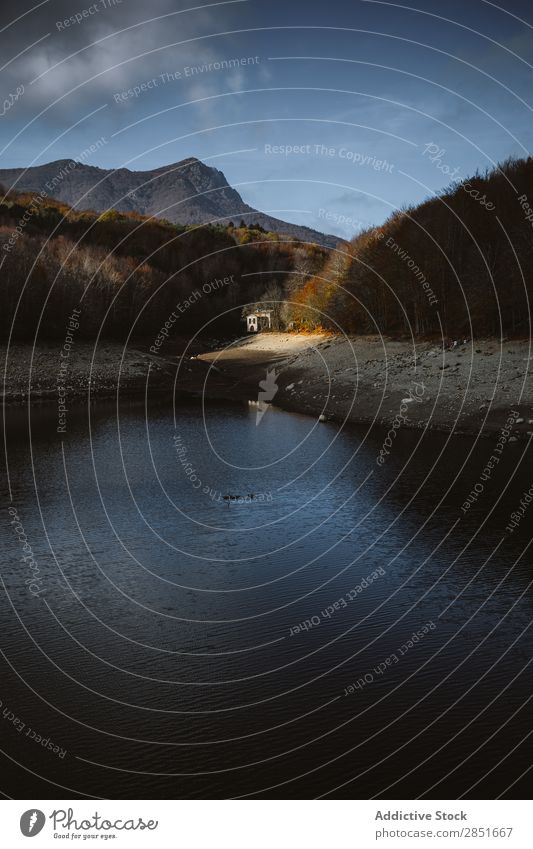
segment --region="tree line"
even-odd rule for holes
[[[341,328],[350,333],[383,333],[388,335],[443,336],[453,339],[472,336],[529,335],[530,301],[533,295],[533,214],[528,202],[533,205],[533,159],[523,160],[509,160],[491,171],[452,185],[440,195],[395,213],[381,227],[371,228],[334,249],[321,272],[306,282],[297,293],[299,308],[295,310],[294,321],[301,327]]]
[[[371,228],[331,250],[250,226],[182,226],[132,213],[77,211],[60,202],[30,193],[4,192],[0,206],[0,281],[3,307],[0,313],[0,335],[5,339],[61,338],[72,310],[83,304],[79,335],[91,338],[97,333],[114,338],[154,336],[178,304],[206,286],[208,294],[195,299],[175,324],[173,332],[187,334],[206,326],[211,335],[244,333],[242,314],[260,307],[271,309],[274,329],[326,329],[356,334],[382,333],[390,336],[445,337],[451,340],[474,336],[529,335],[530,300],[533,296],[533,159],[509,160],[491,171],[451,185],[441,195],[395,213],[380,227]],[[211,281],[232,277],[232,285],[210,286]]]
[[[289,288],[303,284],[307,273],[316,273],[326,260],[327,250],[256,229],[218,226],[179,226],[166,221],[111,210],[102,214],[77,211],[60,202],[31,193],[3,192],[0,204],[0,284],[2,288],[1,337],[25,340],[62,338],[72,309],[82,306],[78,336],[92,338],[98,333],[111,338],[149,337],[156,333],[179,304],[189,302],[176,324],[175,333],[190,334],[206,325],[211,334],[244,332],[241,309],[245,303],[254,303],[274,294],[281,300],[285,297],[286,281],[290,278]],[[218,284],[229,277],[232,285]]]

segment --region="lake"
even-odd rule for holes
[[[23,798],[183,798],[262,797],[517,798],[530,795],[531,670],[533,617],[531,511],[510,534],[506,527],[531,483],[531,460],[524,443],[507,443],[496,466],[478,487],[495,442],[419,431],[400,432],[382,466],[376,461],[387,434],[381,429],[347,428],[270,408],[261,418],[255,405],[223,403],[119,407],[101,403],[89,411],[70,410],[65,434],[58,434],[54,407],[7,413],[8,482],[2,483],[4,521],[1,543],[2,723],[2,746],[11,793]],[[460,508],[476,485],[478,496],[466,510]]]

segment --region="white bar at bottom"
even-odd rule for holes
[[[2,847],[30,846],[41,847],[68,845],[134,847],[183,847],[187,849],[334,849],[377,847],[442,848],[454,846],[485,847],[492,849],[531,849],[533,843],[529,801],[334,801],[287,801],[283,800],[213,801],[131,800],[108,801],[8,801],[0,802],[0,829]]]

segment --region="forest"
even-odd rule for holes
[[[78,337],[91,339],[97,335],[117,339],[154,337],[177,306],[186,303],[189,308],[179,311],[179,320],[172,329],[178,334],[188,334],[204,328],[206,335],[243,334],[242,315],[246,305],[272,298],[278,328],[287,320],[280,305],[288,289],[297,289],[323,266],[327,257],[326,249],[241,224],[224,227],[204,225],[182,226],[132,213],[76,211],[63,203],[35,193],[3,192],[0,204],[0,277],[2,289],[1,339],[46,341],[64,337],[72,310],[80,310]],[[231,286],[216,283],[231,277]]]
[[[99,334],[114,338],[154,336],[181,301],[189,304],[174,324],[172,332],[243,335],[242,315],[259,304],[272,309],[274,329],[307,330],[321,328],[335,332],[445,338],[528,335],[533,278],[533,160],[509,160],[489,172],[449,186],[443,193],[415,206],[397,211],[381,226],[368,229],[331,250],[245,224],[182,226],[132,213],[77,211],[58,201],[37,194],[2,191],[0,206],[0,249],[2,300],[0,331],[3,339],[60,339],[73,308],[81,309],[80,335],[90,339]],[[210,282],[231,277],[232,285],[211,286]],[[206,286],[208,296],[191,297]]]
[[[380,227],[368,229],[350,241],[338,245],[319,274],[305,283],[295,297],[301,306],[297,316],[300,327],[323,326],[358,334],[381,333],[394,337],[410,336],[419,337],[443,336],[447,338],[528,335],[530,331],[530,300],[533,295],[533,214],[528,199],[533,199],[533,159],[509,160],[491,171],[451,185],[443,193],[416,206],[396,212]]]

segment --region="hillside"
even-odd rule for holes
[[[108,211],[102,214],[76,210],[59,201],[33,193],[10,192],[0,205],[0,252],[2,256],[3,309],[0,318],[0,333],[6,338],[22,292],[15,325],[15,338],[33,338],[41,304],[47,303],[39,331],[43,338],[61,336],[70,311],[83,297],[86,309],[80,333],[91,338],[103,324],[103,333],[116,339],[131,331],[139,337],[155,333],[178,301],[212,280],[232,276],[236,284],[203,296],[179,320],[180,331],[188,332],[214,320],[221,333],[240,334],[242,306],[270,302],[275,329],[325,330],[361,335],[384,334],[391,338],[440,338],[450,342],[482,337],[529,336],[533,289],[533,159],[508,161],[491,172],[451,186],[441,195],[392,215],[382,226],[373,228],[330,251],[315,244],[287,240],[278,234],[251,227],[174,224],[131,212]],[[233,191],[219,175],[219,204],[232,205]],[[205,175],[203,166],[193,169],[198,204]]]
[[[457,341],[466,338],[529,335],[533,294],[533,159],[509,160],[492,171],[452,185],[439,196],[393,214],[382,226],[368,230],[332,252],[328,263],[320,275],[307,282],[295,298],[302,304],[295,317],[300,326],[311,328],[322,326],[360,334],[384,333],[396,338],[409,335],[417,337],[438,336]]]
[[[172,223],[185,224],[228,223],[233,220],[237,225],[242,218],[246,225],[258,224],[266,230],[332,247],[339,241],[336,237],[323,234],[309,228],[285,222],[260,212],[247,205],[236,190],[230,187],[223,173],[193,157],[151,171],[132,171],[126,168],[106,170],[71,160],[61,160],[30,168],[0,169],[0,182],[8,188],[12,187],[19,191],[45,192],[72,207],[102,212],[110,209],[166,219]],[[48,191],[47,184],[53,189]]]
[[[198,225],[185,227],[131,213],[108,211],[99,216],[93,212],[79,212],[58,201],[32,193],[10,192],[0,203],[0,241],[2,308],[0,315],[0,339],[41,340],[63,339],[73,310],[81,310],[76,336],[92,340],[98,333],[108,338],[123,339],[129,336],[155,339],[168,321],[168,336],[194,332],[239,334],[243,330],[241,314],[244,305],[270,298],[281,304],[291,289],[298,288],[324,265],[328,251],[316,245],[284,240],[278,235],[248,228]]]

